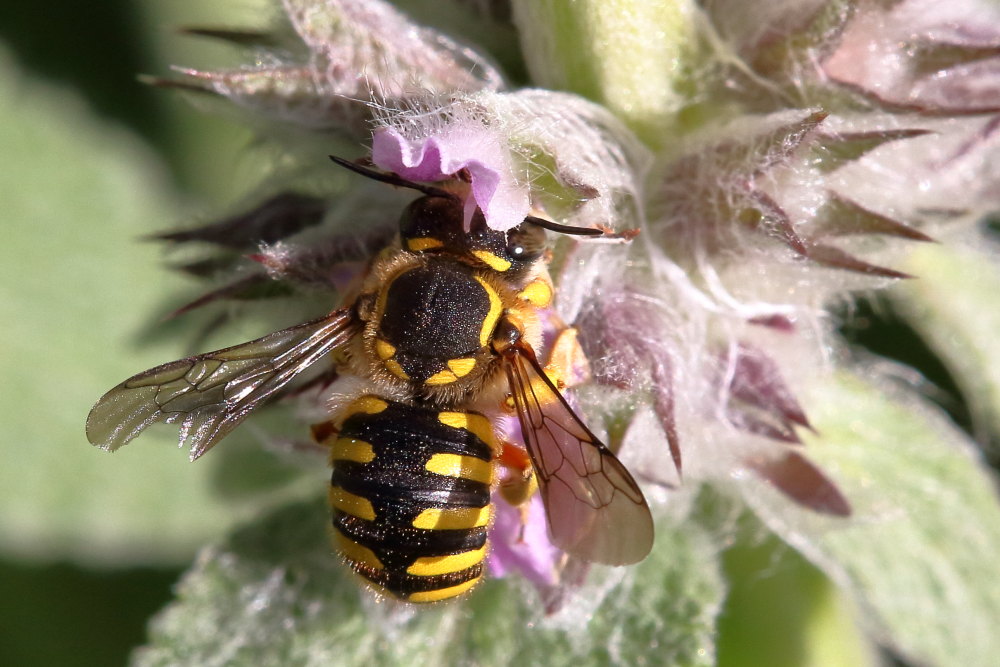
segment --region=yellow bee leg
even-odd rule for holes
[[[577,337],[577,329],[570,327],[561,331],[558,335],[549,354],[548,361],[544,368],[546,374],[557,388],[562,389],[586,382],[590,376],[590,366]]]
[[[498,460],[506,474],[502,475],[499,487],[502,498],[511,505],[520,508],[522,512],[522,528],[526,516],[527,502],[538,489],[537,480],[527,452],[524,448],[509,442],[504,442]]]
[[[545,308],[551,305],[553,297],[554,291],[550,278],[546,275],[537,277],[526,285],[518,294],[518,298],[536,308]]]

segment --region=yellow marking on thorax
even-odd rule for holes
[[[440,453],[432,455],[424,467],[427,471],[444,476],[469,480],[479,482],[488,485],[492,483],[493,473],[492,463],[474,457],[448,453]]]
[[[447,361],[447,365],[452,372],[459,378],[468,375],[474,368],[476,364],[476,358],[456,358]]]
[[[384,565],[372,550],[362,545],[355,542],[338,530],[334,530],[336,547],[341,554],[350,561],[378,570],[384,569]]]
[[[492,426],[489,421],[483,416],[478,414],[459,412],[440,412],[437,419],[442,423],[453,428],[458,428],[466,430],[474,434],[481,440],[489,445],[492,449],[496,449],[496,444]]]
[[[410,595],[407,599],[408,602],[421,603],[434,602],[457,596],[468,591],[476,585],[480,580],[481,576],[458,585],[446,588],[429,591],[417,592]]]
[[[336,486],[330,486],[328,493],[329,503],[334,508],[352,516],[365,520],[372,521],[375,519],[375,514],[374,509],[370,501],[364,498],[348,492],[341,488]]]
[[[386,341],[381,339],[376,339],[375,344],[375,350],[380,359],[384,361],[393,357],[396,351],[395,347]]]
[[[360,463],[369,463],[374,460],[376,456],[373,447],[370,443],[352,438],[341,437],[334,442],[331,451],[331,461],[341,460],[342,461],[352,461]]]
[[[490,523],[492,512],[491,505],[480,508],[431,508],[423,510],[413,521],[413,527],[421,529],[438,530],[466,530],[486,526]]]
[[[384,360],[385,367],[394,375],[404,380],[409,380],[410,378],[402,368],[398,362],[393,359]]]
[[[408,574],[419,576],[433,576],[459,572],[467,569],[481,562],[486,555],[487,545],[480,548],[451,555],[418,558],[405,570]]]
[[[458,379],[454,372],[448,369],[444,369],[428,377],[424,382],[424,384],[434,386],[452,383]]]
[[[548,281],[541,278],[537,278],[533,280],[518,293],[519,298],[537,307],[541,308],[546,307],[551,304],[553,296],[552,288]]]
[[[471,253],[491,268],[499,272],[504,272],[511,268],[511,262],[498,256],[490,251],[484,250],[473,250]]]
[[[438,239],[431,237],[421,237],[417,238],[407,239],[407,248],[412,252],[419,252],[437,248],[443,247],[443,242]]]
[[[500,296],[492,286],[479,276],[475,276],[476,281],[481,285],[486,292],[490,303],[490,308],[488,313],[482,322],[480,334],[480,347],[486,347],[490,339],[503,310],[503,305]]]

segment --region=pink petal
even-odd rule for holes
[[[502,231],[522,223],[529,210],[528,192],[514,182],[509,155],[495,136],[479,123],[456,123],[437,134],[411,141],[394,128],[379,128],[373,135],[372,160],[379,167],[415,181],[437,181],[451,178],[463,168],[471,175],[472,197],[466,202],[465,221],[467,228],[477,206],[482,210],[489,226]]]
[[[540,496],[536,493],[527,504],[528,519],[522,533],[520,509],[510,505],[498,498],[495,505],[496,517],[490,534],[492,545],[487,563],[492,576],[503,577],[513,572],[520,574],[539,587],[553,586],[558,582],[557,565],[563,553],[549,541],[546,517]]]

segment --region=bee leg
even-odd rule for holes
[[[551,305],[554,293],[554,289],[550,278],[547,274],[537,276],[518,292],[517,297],[521,300],[526,302],[535,308],[546,308]]]
[[[333,445],[339,435],[339,430],[331,419],[310,426],[312,439],[315,444],[313,446],[329,454],[330,458],[329,464],[333,466]]]
[[[590,369],[589,362],[578,341],[576,328],[569,327],[561,330],[557,335],[549,353],[547,363],[542,370],[554,386],[561,391],[585,382],[590,378]],[[506,414],[515,415],[516,410],[512,396],[508,395],[506,399],[501,403],[500,407]],[[541,395],[548,394],[542,390]]]
[[[519,510],[521,517],[521,523],[518,541],[523,541],[524,530],[528,520],[528,501],[537,490],[538,486],[534,471],[526,450],[522,447],[510,442],[504,442],[502,451],[497,460],[504,470],[499,487],[500,493],[504,500]]]
[[[292,438],[269,435],[264,435],[263,445],[265,450],[281,455],[290,454],[294,455],[303,454],[313,456],[323,456],[329,452],[329,444],[333,442],[333,438],[328,442],[319,440],[316,434],[318,429],[322,429],[325,424],[316,424],[311,427],[312,433],[309,439],[296,437]]]
[[[281,452],[290,452],[295,454],[322,455],[326,454],[329,450],[326,446],[302,439],[297,439],[293,440],[280,440],[275,443],[275,448]]]
[[[590,377],[590,369],[589,362],[577,338],[577,332],[576,328],[568,327],[559,332],[552,346],[544,370],[546,374],[557,388],[562,389],[580,384],[587,381]]]

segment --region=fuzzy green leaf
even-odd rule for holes
[[[137,653],[135,663],[146,666],[182,664],[215,665],[422,665],[467,664],[510,665],[537,664],[576,666],[622,664],[714,665],[714,619],[724,593],[715,553],[702,531],[661,526],[653,555],[635,569],[594,571],[592,580],[625,578],[608,592],[588,624],[571,603],[554,619],[543,618],[537,596],[523,583],[493,579],[459,601],[413,608],[388,601],[377,602],[333,556],[326,537],[328,509],[320,502],[292,505],[233,535],[224,545],[206,550],[178,587],[179,598],[153,622],[151,644]]]
[[[983,441],[991,440],[1000,447],[1000,336],[1000,311],[995,304],[1000,290],[1000,269],[995,258],[971,249],[958,249],[952,246],[926,246],[913,251],[903,269],[919,278],[897,286],[892,292],[894,304],[948,367],[972,412],[974,424]]]
[[[138,347],[135,334],[157,314],[151,309],[180,284],[162,268],[158,249],[135,238],[180,216],[160,161],[128,131],[99,121],[74,93],[29,81],[4,51],[0,51],[0,190],[4,213],[3,275],[0,284],[0,347],[6,351],[0,358],[6,389],[0,409],[7,444],[0,472],[0,548],[8,555],[105,563],[170,562],[188,558],[197,546],[255,510],[256,503],[222,503],[213,489],[218,475],[246,468],[260,469],[260,463],[219,457],[207,465],[191,465],[176,447],[173,429],[155,430],[115,457],[88,445],[83,426],[89,409],[105,390],[136,372],[187,353],[176,338]]]
[[[1000,575],[996,554],[1000,552],[1000,509],[994,483],[964,435],[923,402],[845,374],[813,389],[805,403],[818,435],[802,434],[810,457],[836,480],[854,507],[854,516],[844,520],[825,518],[794,507],[771,493],[754,492],[746,494],[756,512],[775,533],[815,563],[844,588],[864,614],[875,638],[917,663],[936,665],[990,665],[1000,653],[1000,640],[994,629],[1000,624],[1000,588],[992,584]]]

